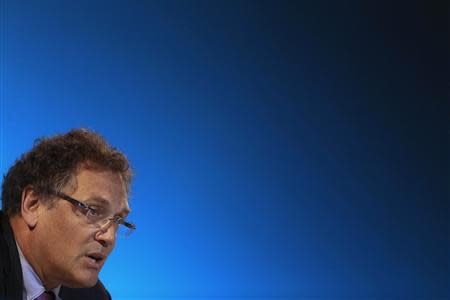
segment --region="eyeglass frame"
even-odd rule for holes
[[[88,205],[62,192],[54,192],[50,194],[54,196],[55,196],[67,201],[82,211],[87,211],[83,214],[87,219],[87,213],[90,211],[95,211],[97,210]],[[135,229],[136,231],[136,226],[132,223],[126,221],[123,217],[117,216],[113,216],[102,220],[106,221],[108,221],[103,224],[105,225],[100,226],[101,229],[108,228],[111,223],[111,222],[116,224],[125,226],[130,232],[128,235],[132,233]]]

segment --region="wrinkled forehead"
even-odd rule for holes
[[[116,171],[118,170],[113,170],[108,167],[106,167],[90,161],[86,161],[78,165],[76,172],[78,172],[84,169],[87,170],[113,174],[119,178],[120,178],[122,188],[123,188],[126,194],[130,193],[129,192],[129,186],[130,182],[124,177],[126,177],[124,172]]]
[[[64,191],[81,200],[98,205],[109,207],[115,211],[120,211],[129,212],[130,209],[128,203],[128,190],[123,179],[119,174],[106,169],[87,167],[82,167],[77,169],[70,182],[66,187]]]
[[[129,190],[129,184],[124,178],[122,173],[113,171],[107,167],[101,165],[91,161],[85,161],[78,164],[74,170],[70,175],[70,179],[65,186],[61,187],[61,190],[63,187],[66,191],[68,189],[74,192],[77,190],[79,184],[78,179],[79,175],[87,171],[98,174],[101,176],[105,176],[109,178],[115,177],[120,179],[120,186],[128,196]],[[117,184],[117,183],[114,179],[114,183]]]

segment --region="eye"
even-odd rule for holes
[[[99,215],[99,211],[98,210],[94,208],[88,207],[87,210],[87,216],[92,217],[97,217]]]
[[[99,207],[94,207],[88,206],[87,209],[87,215],[88,217],[97,218],[103,218],[105,215],[105,210],[103,208]]]

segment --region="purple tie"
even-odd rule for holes
[[[55,300],[55,296],[53,292],[51,291],[46,291],[43,293],[34,300]]]

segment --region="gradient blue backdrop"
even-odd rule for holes
[[[359,1],[82,1],[1,1],[1,174],[40,136],[60,133],[75,127],[90,127],[105,136],[111,143],[127,153],[136,173],[130,200],[133,211],[130,217],[139,227],[130,239],[120,241],[100,275],[115,299],[352,299],[448,299],[450,295],[449,219],[448,76],[448,9],[441,9],[430,1],[399,4]]]

